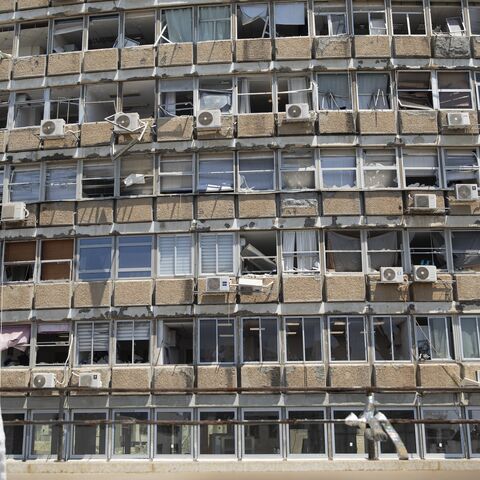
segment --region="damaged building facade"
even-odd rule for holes
[[[65,459],[64,471],[87,459],[141,461],[152,468],[215,469],[211,461],[228,460],[228,468],[295,468],[321,468],[318,462],[366,458],[364,435],[336,420],[364,410],[366,389],[375,388],[378,408],[390,418],[442,420],[446,423],[395,425],[414,463],[449,458],[464,466],[480,454],[479,426],[448,421],[480,419],[480,206],[479,194],[480,3],[473,1],[294,1],[0,0],[1,296],[0,300],[2,413],[6,428],[9,467],[13,473]],[[375,445],[380,459],[396,459],[394,444],[385,442]],[[259,467],[255,459],[272,460]]]

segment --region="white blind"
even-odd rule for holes
[[[175,245],[175,237],[169,236],[163,236],[159,238],[159,274],[163,276],[173,276],[175,273],[175,257],[174,253]]]
[[[225,234],[223,235],[206,235],[202,236],[200,241],[201,253],[201,269],[202,273],[233,273],[233,234]]]
[[[160,260],[159,265],[160,275],[165,276],[186,275],[191,273],[191,252],[192,240],[190,235],[179,235],[177,236],[163,236],[159,238],[159,254]]]
[[[191,273],[191,236],[176,236],[176,274],[179,275],[185,275]]]
[[[233,235],[220,235],[217,237],[218,245],[218,273],[227,273],[233,272]]]
[[[90,351],[93,344],[93,351],[108,351],[109,343],[109,323],[103,323],[94,324],[90,323],[82,323],[77,326],[77,346],[79,351]]]
[[[150,336],[150,322],[121,322],[117,324],[117,332],[116,336],[118,341],[131,341],[132,339],[137,340],[148,340]]]
[[[200,240],[201,256],[201,269],[202,273],[216,273],[216,235],[203,235]]]

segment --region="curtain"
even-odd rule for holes
[[[199,36],[199,41],[222,40],[230,38],[230,7],[219,6],[219,7],[200,7]]]
[[[165,12],[168,31],[168,38],[172,43],[193,42],[192,33],[193,30],[192,25],[192,13],[191,9],[167,9]]]
[[[305,4],[302,2],[294,2],[290,3],[285,3],[275,4],[275,25],[305,25]]]
[[[312,231],[296,231],[297,251],[300,252],[312,252],[312,254],[308,253],[301,253],[297,255],[297,264],[298,270],[303,271],[318,269],[319,264],[318,261],[318,254],[314,253],[319,251],[318,249],[316,233]]]
[[[348,76],[341,74],[326,74],[319,76],[319,105],[321,110],[348,110],[352,108],[351,103],[349,88]]]
[[[24,351],[29,343],[30,341],[30,325],[16,325],[14,326],[3,326],[1,330],[0,337],[0,351],[6,350],[9,348],[15,348]]]
[[[176,92],[168,92],[166,93],[165,94],[165,101],[164,108],[165,112],[169,115],[174,116],[176,115]]]
[[[361,259],[359,238],[353,237],[335,232],[328,232],[328,243],[327,247],[330,251],[329,256],[330,260],[333,260],[333,265],[329,265],[329,267],[338,272],[355,272],[362,271],[362,263]]]
[[[398,252],[394,251],[387,251],[390,250],[398,250],[398,236],[397,232],[388,232],[368,239],[368,249],[370,253],[370,267],[375,270],[379,270],[380,267],[385,266],[393,266],[397,264]]]
[[[461,232],[454,232],[452,235],[452,247],[455,270],[460,270],[469,269],[478,271],[480,268],[480,234],[471,232],[467,233]]]
[[[210,110],[219,109],[223,112],[229,112],[231,108],[232,101],[232,97],[231,92],[227,91],[221,92],[223,91],[200,90],[200,108]]]
[[[429,326],[431,338],[431,352],[432,358],[449,358],[447,339],[447,322],[446,318],[429,318]]]
[[[463,354],[464,358],[480,358],[480,351],[478,342],[477,327],[477,322],[475,318],[470,318],[466,317],[460,319],[461,325],[461,329],[463,350]]]
[[[240,81],[240,91],[241,95],[239,97],[239,114],[247,114],[251,113],[251,105],[249,93],[249,80],[246,78],[242,78]]]
[[[308,103],[308,91],[304,91],[308,88],[307,86],[307,79],[304,77],[296,77],[287,79],[288,97],[288,101],[290,104],[297,103]]]
[[[445,243],[445,239],[442,233],[438,232],[432,232],[430,236],[432,244],[432,249],[435,251],[433,256],[435,264],[438,268],[446,268],[446,256]]]
[[[294,271],[294,255],[293,255],[295,247],[295,232],[283,232],[283,248],[284,256],[283,254],[284,262],[284,267],[285,271]]]
[[[254,4],[250,5],[244,5],[240,6],[241,20],[242,25],[247,25],[256,21],[260,19],[267,21],[268,11],[268,6],[264,4]]]
[[[363,74],[358,76],[359,104],[359,108],[364,110],[373,109],[386,109],[390,108],[389,103],[389,79],[388,75],[382,74]]]

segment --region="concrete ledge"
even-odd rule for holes
[[[197,387],[200,388],[210,389],[225,388],[235,388],[237,385],[237,374],[236,367],[213,365],[215,366],[205,366],[199,365],[197,368]]]
[[[375,378],[376,387],[410,387],[414,388],[416,384],[415,366],[412,364],[378,364],[374,366]]]
[[[76,308],[101,307],[110,307],[111,303],[112,287],[112,282],[108,281],[103,282],[101,281],[96,281],[94,282],[80,282],[75,284],[74,289],[74,295],[73,306]]]
[[[156,221],[182,220],[193,220],[193,196],[181,196],[165,196],[157,197],[156,208]]]
[[[272,47],[271,40],[267,38],[256,38],[252,39],[240,39],[236,41],[236,62],[248,62],[271,61],[272,57]]]
[[[155,281],[155,305],[181,305],[192,304],[194,299],[194,278],[180,278],[178,279],[159,279]]]
[[[144,68],[153,68],[155,65],[155,48],[152,46],[137,46],[135,47],[123,48],[119,51],[121,56],[120,67],[121,69]]]
[[[331,58],[351,58],[351,52],[352,42],[351,37],[338,37],[320,36],[315,38],[314,47],[314,56],[316,59]]]
[[[361,134],[396,134],[396,113],[393,111],[380,111],[362,111],[358,112],[359,126]]]
[[[219,219],[235,218],[235,200],[233,196],[217,195],[199,195],[197,198],[197,218],[201,220],[212,219],[218,218]]]
[[[160,44],[158,47],[158,66],[161,67],[174,66],[189,65],[193,65],[193,43],[176,43],[174,44]]]
[[[1,388],[26,388],[29,386],[30,378],[30,368],[12,367],[2,367],[2,374],[0,377],[0,384]],[[5,391],[1,396],[8,395]]]
[[[153,219],[153,202],[152,198],[125,198],[121,199],[118,199],[116,205],[116,213],[115,217],[117,222],[121,223],[144,222],[151,222]]]
[[[9,58],[5,58],[0,60],[0,81],[6,81],[10,79],[10,74],[12,70],[13,64],[13,59]]]
[[[116,281],[114,285],[114,306],[142,306],[144,305],[149,306],[152,304],[153,280],[139,280],[129,279],[131,280]]]
[[[465,36],[437,35],[432,36],[433,52],[433,56],[437,58],[466,58],[470,57],[470,41],[469,37]]]
[[[340,215],[361,215],[361,209],[360,192],[354,192],[344,191],[328,192],[322,192],[322,199],[323,215],[331,215],[335,216]]]
[[[7,148],[8,136],[8,130],[0,130],[0,153],[4,153],[5,152]]]
[[[283,301],[286,303],[311,302],[321,302],[322,300],[323,277],[319,274],[315,275],[292,275],[284,274],[282,278],[283,286]]]
[[[157,142],[166,141],[187,140],[191,140],[193,136],[193,116],[180,116],[176,117],[159,118],[156,120],[157,126]]]
[[[448,112],[440,111],[440,122],[441,134],[452,135],[464,135],[477,134],[479,133],[478,120],[478,116],[477,111],[466,111],[469,115],[470,125],[464,128],[450,128],[448,125],[448,119],[447,121]]]
[[[232,51],[233,47],[231,40],[219,40],[215,41],[204,41],[196,43],[197,53],[197,63],[200,64],[225,63],[231,63],[233,59]]]
[[[288,217],[301,216],[315,216],[319,215],[318,194],[315,192],[300,193],[296,192],[291,194],[286,193],[280,195],[280,216]]]
[[[16,79],[26,78],[41,77],[45,76],[47,61],[47,55],[37,55],[39,56],[22,57],[14,59],[13,72],[13,78]]]
[[[286,113],[277,113],[277,126],[279,135],[311,135],[315,134],[315,113],[310,111],[310,119],[306,121],[300,122],[296,122],[286,121]]]
[[[17,9],[20,10],[34,9],[37,8],[48,7],[49,3],[49,0],[17,0]]]
[[[40,205],[39,226],[73,225],[75,217],[75,202],[61,201],[63,202],[42,203]]]
[[[325,134],[331,134],[354,133],[355,130],[353,112],[335,111],[320,111],[318,114],[319,131],[320,135]]]
[[[233,138],[234,134],[234,119],[232,115],[222,115],[221,120],[221,128],[218,130],[209,130],[211,129],[203,130],[196,130],[196,135],[199,140],[220,139],[229,138]]]
[[[9,284],[1,287],[0,293],[3,298],[1,298],[2,304],[4,310],[31,310],[34,294],[34,284]]]
[[[412,285],[412,293],[413,301],[420,302],[449,302],[453,300],[453,289],[452,276],[447,274],[439,274],[437,278],[437,282],[430,283],[422,282],[414,282]]]
[[[454,192],[448,192],[448,204],[450,208],[449,215],[480,215],[480,200],[466,202],[457,200]]]
[[[275,135],[275,117],[273,113],[257,113],[255,114],[241,114],[237,116],[237,135],[239,138],[260,137],[270,137]]]
[[[414,111],[400,110],[399,115],[400,131],[404,134],[438,134],[438,115],[437,111]]]
[[[368,289],[370,302],[400,302],[409,301],[409,285],[406,276],[404,276],[404,283],[380,283],[380,274],[368,276]]]
[[[275,38],[275,60],[310,60],[312,57],[312,52],[313,38],[306,36],[300,37],[293,37]]]
[[[82,59],[82,52],[70,52],[66,53],[53,53],[49,55],[48,60],[48,75],[54,75],[77,74],[81,73]]]
[[[326,370],[324,365],[287,365],[284,367],[285,377],[285,383],[287,387],[292,388],[321,387],[326,386]]]
[[[355,57],[360,58],[388,58],[391,56],[390,43],[390,37],[387,35],[359,35],[354,37],[354,47]]]
[[[9,152],[38,150],[40,147],[40,141],[39,137],[40,129],[39,127],[25,127],[23,128],[16,128],[9,131],[8,138],[8,145],[7,149]]]
[[[218,294],[214,293],[206,293],[206,278],[198,278],[198,285],[197,289],[198,293],[198,304],[202,305],[207,304],[218,305],[231,304],[235,303],[236,297],[236,292],[235,287],[231,286],[229,293],[222,293]],[[236,277],[230,277],[230,283],[235,285],[236,281]]]
[[[403,214],[403,196],[401,191],[367,191],[364,193],[365,207],[365,215],[381,215],[388,216],[397,215],[399,216]]]
[[[0,12],[13,12],[15,9],[15,0],[0,0]]]
[[[474,301],[479,299],[480,285],[480,274],[455,274],[456,286],[456,301]],[[480,370],[480,364],[479,367]]]
[[[344,302],[353,301],[358,301],[362,302],[365,301],[366,292],[365,279],[364,275],[344,274],[346,275],[338,274],[325,276],[326,292],[326,300],[330,302],[336,302],[340,301]]]
[[[358,364],[350,363],[347,365],[330,365],[329,370],[329,385],[335,387],[350,387],[355,386],[364,387],[371,386],[371,381],[370,366],[367,364]]]
[[[418,35],[402,35],[398,36],[394,36],[393,41],[394,57],[413,57],[430,58],[431,54],[430,37]]]
[[[141,367],[132,365],[127,367],[121,367],[115,366],[112,368],[111,379],[111,388],[125,388],[132,389],[137,388],[142,389],[146,389],[150,388],[151,380],[151,367]]]
[[[83,71],[86,72],[109,71],[116,70],[118,69],[119,57],[119,51],[115,48],[110,49],[106,49],[90,50],[84,52]]]
[[[194,384],[194,367],[192,366],[175,365],[175,366],[166,365],[164,366],[158,366],[154,368],[153,379],[153,388],[160,389],[178,389],[182,390],[184,389],[193,388]]]
[[[276,203],[275,194],[243,194],[238,195],[239,209],[239,218],[255,218],[276,217]]]
[[[272,386],[280,386],[281,382],[281,367],[279,366],[245,365],[241,367],[241,386],[244,388],[258,388]]]
[[[65,124],[65,135],[63,138],[51,139],[47,138],[43,140],[43,145],[44,149],[55,149],[74,148],[78,146],[79,140],[79,135],[81,130],[79,124]]]
[[[244,288],[240,289],[240,303],[264,303],[277,302],[279,298],[279,280],[278,276],[248,275],[243,277],[262,279],[264,286],[262,292],[254,292],[250,289]]]
[[[461,385],[460,369],[460,365],[449,363],[442,364],[434,363],[418,364],[419,374],[418,372],[419,380],[419,385],[423,387],[457,387]]]
[[[72,286],[70,282],[63,282],[61,283],[41,283],[35,285],[35,308],[39,309],[70,308],[72,292]]]
[[[87,201],[79,202],[77,208],[77,221],[79,225],[102,224],[108,224],[113,222],[113,200],[93,200]]]
[[[81,133],[80,131],[81,139],[80,143],[82,146],[109,145],[111,143],[111,139],[113,130],[113,126],[107,122],[90,122],[81,124]]]

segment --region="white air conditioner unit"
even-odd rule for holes
[[[436,266],[430,266],[418,265],[413,267],[413,276],[415,282],[433,282],[437,281],[437,270]]]
[[[456,200],[467,201],[473,201],[479,199],[478,186],[477,184],[456,184],[455,188],[456,196]]]
[[[33,375],[33,379],[32,383],[34,388],[43,389],[51,388],[55,388],[55,374],[53,373],[37,373]]]
[[[212,293],[226,293],[230,291],[230,277],[211,277],[206,279],[206,291]]]
[[[262,278],[241,277],[238,282],[238,286],[245,289],[252,290],[255,292],[262,292],[264,287]]]
[[[306,103],[301,103],[297,104],[286,104],[286,121],[306,121],[310,119],[309,112],[309,105]]]
[[[56,138],[63,138],[65,135],[65,119],[51,119],[49,120],[42,120],[40,127],[40,138],[44,139],[47,138],[55,139]]]
[[[94,372],[90,372],[88,373],[80,373],[79,376],[79,386],[82,387],[97,388],[101,388],[102,386],[102,382],[100,373]]]
[[[470,118],[468,112],[451,112],[447,114],[447,123],[448,127],[453,128],[464,128],[470,125]]]
[[[437,208],[436,201],[436,195],[434,194],[415,194],[414,197],[414,209],[434,210]]]
[[[218,108],[214,110],[200,110],[197,116],[197,129],[221,129],[221,112]]]
[[[386,283],[403,283],[403,277],[404,273],[402,267],[381,267],[380,272],[381,282]]]
[[[26,204],[23,202],[14,202],[10,203],[3,203],[1,213],[1,218],[2,222],[11,222],[24,221],[28,216],[28,212],[26,208]]]
[[[140,117],[138,113],[116,113],[113,120],[114,126],[114,132],[119,133],[130,133],[135,132],[141,128]]]

